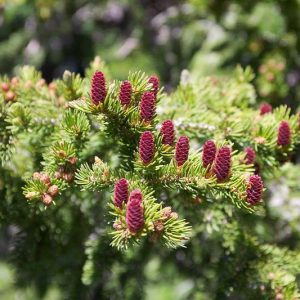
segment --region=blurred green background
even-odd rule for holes
[[[300,27],[300,0],[252,1],[235,1],[195,0],[185,1],[167,0],[163,1],[155,0],[86,1],[82,0],[4,0],[0,6],[0,72],[11,73],[17,64],[32,64],[42,70],[44,76],[48,81],[61,75],[65,69],[82,73],[84,69],[95,56],[99,55],[108,63],[116,78],[125,78],[129,69],[142,69],[147,72],[158,74],[169,89],[178,83],[182,69],[187,68],[199,76],[229,71],[239,63],[243,66],[251,65],[258,75],[255,81],[260,97],[274,103],[284,101],[291,105],[299,91],[298,85],[300,78],[300,41],[299,37]]]
[[[178,83],[182,69],[189,69],[194,76],[230,73],[237,64],[244,66],[250,65],[257,75],[254,81],[259,100],[270,102],[275,106],[285,102],[295,110],[299,105],[300,87],[300,0],[252,1],[241,1],[193,0],[187,1],[155,0],[86,1],[80,0],[0,0],[0,73],[13,74],[17,65],[32,64],[42,71],[43,75],[48,82],[62,75],[65,69],[81,73],[93,58],[98,54],[110,67],[113,77],[121,79],[125,78],[130,70],[142,70],[148,73],[157,73],[169,92]],[[174,278],[174,282],[165,282],[163,286],[155,284],[155,279],[159,272],[160,262],[151,261],[147,267],[150,284],[147,289],[148,299],[183,299],[193,283]],[[0,265],[0,299],[32,299],[36,297],[30,288],[23,290],[16,290],[13,286],[13,270],[3,261]],[[0,243],[0,258],[4,261],[9,250],[4,238]],[[46,299],[59,299],[58,292],[55,287],[47,294]],[[171,265],[169,271],[172,275]]]

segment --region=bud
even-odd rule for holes
[[[36,83],[36,87],[38,88],[42,88],[41,87],[45,86],[46,82],[45,79],[41,79]]]
[[[215,158],[216,152],[216,146],[213,140],[207,140],[204,145],[203,148],[202,159],[203,165],[205,168],[212,164]]]
[[[175,160],[177,164],[178,167],[182,166],[187,160],[188,159],[189,151],[189,141],[188,137],[184,136],[181,136],[178,141],[176,145],[175,156]]]
[[[113,228],[116,230],[122,230],[122,223],[119,221],[115,221],[113,224]]]
[[[18,85],[19,81],[18,77],[13,77],[11,80],[11,84],[15,87]]]
[[[163,217],[166,218],[170,218],[170,216],[172,212],[172,208],[168,206],[168,207],[163,208]]]
[[[162,136],[162,143],[166,145],[173,145],[175,138],[174,125],[172,121],[171,120],[167,120],[162,123],[162,126],[160,131]]]
[[[57,185],[54,185],[50,186],[47,192],[48,194],[52,196],[56,196],[58,194],[59,190],[58,186]]]
[[[145,131],[141,136],[140,138],[139,147],[139,155],[144,165],[145,165],[149,164],[152,160],[154,156],[155,151],[155,147],[153,134],[149,131]]]
[[[73,165],[76,164],[77,160],[77,158],[73,156],[68,159],[69,163]]]
[[[128,183],[126,179],[125,178],[121,178],[115,185],[114,190],[114,203],[116,207],[122,208],[123,201],[125,203],[127,203],[128,199],[129,192],[128,191]]]
[[[151,83],[152,84],[152,88],[151,90],[154,94],[156,96],[158,92],[159,88],[159,80],[157,76],[153,75],[148,79],[148,83]]]
[[[74,173],[72,172],[68,172],[70,173],[64,173],[62,177],[64,181],[65,180],[66,182],[70,182],[68,183],[72,182],[72,181],[74,177]]]
[[[105,78],[103,73],[99,71],[96,71],[93,76],[92,80],[91,91],[91,95],[92,101],[94,105],[98,105],[99,103],[103,103],[107,93],[106,89],[106,85]]]
[[[50,206],[53,201],[52,197],[48,194],[46,193],[45,192],[42,196],[42,201],[46,206]]]
[[[145,92],[142,96],[140,104],[140,116],[143,120],[148,122],[152,120],[155,114],[155,95],[151,92]]]
[[[121,85],[119,95],[119,99],[120,103],[124,106],[128,106],[130,104],[131,100],[132,90],[132,86],[130,82],[126,80],[127,81],[123,81]]]
[[[286,146],[290,144],[291,142],[291,132],[289,124],[287,121],[281,121],[279,126],[277,140],[277,145],[282,146]]]
[[[33,179],[36,180],[40,180],[41,176],[41,173],[37,172],[34,172],[33,175]]]
[[[51,183],[50,177],[46,174],[45,173],[41,173],[39,178],[41,182],[42,182],[46,185],[50,185]]]
[[[252,205],[254,205],[258,203],[261,199],[263,190],[263,183],[261,177],[257,175],[251,175],[249,179],[248,186],[246,192],[247,196],[246,201]]]
[[[9,88],[9,84],[4,82],[1,84],[1,88],[3,92],[8,92],[10,87]]]
[[[28,192],[25,196],[27,199],[31,200],[36,197],[40,195],[39,194],[38,192],[30,191],[32,192]]]
[[[256,154],[252,147],[247,147],[244,149],[245,155],[245,164],[254,164],[256,156]]]
[[[130,200],[127,205],[126,216],[126,223],[130,232],[135,233],[143,227],[144,223],[144,215],[142,203],[141,199],[138,197],[130,197]]]
[[[63,74],[63,81],[64,81],[68,84],[70,84],[72,79],[72,74],[69,70],[65,70]]]
[[[260,115],[264,115],[268,113],[271,113],[272,111],[272,106],[268,103],[262,103],[260,106]]]
[[[8,101],[13,101],[15,98],[16,94],[12,91],[8,91],[5,95],[5,100]]]
[[[229,147],[227,146],[223,146],[218,150],[215,161],[213,169],[213,171],[217,178],[218,183],[219,182],[227,179],[230,173],[231,163],[231,151]]]

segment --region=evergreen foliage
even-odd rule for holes
[[[1,111],[0,117],[1,131],[0,216],[1,224],[12,224],[16,229],[12,241],[12,263],[16,270],[16,284],[22,286],[33,284],[42,298],[51,285],[58,285],[65,299],[105,298],[114,299],[138,299],[144,297],[149,274],[145,271],[153,260],[162,263],[157,279],[168,278],[168,269],[193,280],[188,299],[298,299],[300,295],[297,280],[300,270],[300,253],[296,246],[288,248],[284,241],[276,240],[282,219],[270,214],[266,188],[282,172],[300,144],[299,116],[284,105],[262,114],[256,102],[256,93],[252,83],[254,75],[250,68],[237,67],[231,76],[197,78],[184,71],[179,86],[170,94],[165,93],[157,78],[141,72],[131,72],[124,82],[110,79],[109,70],[97,57],[87,70],[84,78],[66,70],[62,78],[48,84],[34,68],[26,66],[19,69],[15,78],[1,77],[2,89],[0,93]],[[291,236],[299,237],[299,228],[291,228]],[[7,97],[8,92],[14,93],[13,97]]]

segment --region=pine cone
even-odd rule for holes
[[[131,100],[132,90],[132,86],[130,82],[126,80],[122,82],[120,89],[119,95],[119,99],[120,103],[124,106],[128,106],[130,104]]]
[[[94,105],[98,105],[99,103],[103,103],[107,93],[106,89],[106,85],[105,78],[103,73],[99,71],[96,71],[93,76],[92,80],[91,91],[91,95],[92,101]]]
[[[202,159],[203,165],[205,168],[213,163],[214,159],[215,159],[216,151],[216,146],[214,142],[215,141],[209,140],[207,141],[206,141],[203,147]]]
[[[290,144],[291,142],[291,132],[289,124],[287,121],[281,121],[279,126],[277,140],[277,145],[282,146],[286,146]]]
[[[220,148],[217,153],[214,165],[213,172],[216,175],[218,183],[219,182],[227,179],[230,173],[231,165],[231,151],[229,147],[228,146],[224,146]]]
[[[139,155],[144,165],[145,165],[149,164],[152,160],[154,156],[155,152],[155,147],[153,134],[149,131],[145,131],[141,136],[140,138],[139,147]]]
[[[152,91],[154,94],[156,96],[158,92],[159,88],[159,80],[157,76],[153,75],[148,79],[148,83],[151,83],[152,85]]]
[[[167,120],[162,123],[162,126],[160,131],[162,136],[162,143],[166,145],[173,145],[175,138],[174,124],[173,123],[171,120]]]
[[[175,159],[178,167],[183,165],[187,160],[189,155],[189,141],[188,137],[184,136],[181,136],[178,141],[176,145],[175,155]]]
[[[256,154],[252,147],[247,147],[244,149],[245,155],[245,163],[248,164],[254,164],[256,156]]]
[[[265,115],[263,114],[271,113],[272,111],[272,106],[268,103],[262,103],[260,106],[260,115]]]
[[[134,197],[133,195],[130,195],[130,199],[127,205],[126,216],[126,223],[130,232],[135,233],[143,227],[144,223],[144,216],[143,212],[142,199],[138,196]]]
[[[154,93],[150,92],[145,92],[142,96],[140,106],[140,116],[143,120],[148,122],[152,120],[155,114],[155,97]]]
[[[123,201],[125,203],[127,203],[129,194],[128,187],[128,183],[126,179],[125,178],[121,178],[115,185],[114,190],[114,203],[116,207],[122,208]]]
[[[252,205],[254,205],[258,203],[261,199],[263,190],[263,182],[260,176],[256,175],[252,175],[249,179],[248,186],[246,191],[247,195],[246,201]]]

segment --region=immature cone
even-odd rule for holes
[[[248,186],[246,191],[247,195],[246,201],[252,205],[254,205],[258,203],[261,199],[263,190],[263,182],[260,176],[256,175],[252,175],[249,179]]]
[[[227,146],[223,146],[218,150],[215,161],[213,171],[217,178],[217,182],[218,180],[219,182],[224,180],[227,179],[230,173],[231,163],[231,151],[229,147]]]
[[[140,116],[143,120],[148,122],[152,120],[154,116],[155,112],[155,97],[154,93],[150,92],[145,92],[142,96],[140,104]]]
[[[122,208],[123,201],[125,203],[127,203],[129,194],[128,187],[128,183],[126,179],[125,178],[121,178],[115,185],[114,190],[114,203],[116,207]]]
[[[146,131],[141,135],[139,145],[139,155],[144,165],[146,165],[150,163],[154,156],[155,150],[154,139],[153,135],[150,131]]]
[[[148,83],[152,83],[152,91],[154,94],[156,96],[158,92],[159,88],[159,80],[157,76],[153,75],[148,79]]]
[[[135,196],[130,195],[130,199],[127,205],[126,216],[126,223],[130,232],[135,233],[143,227],[144,223],[144,216],[143,211],[142,200],[139,196],[133,197]]]
[[[160,131],[162,136],[162,143],[166,145],[173,145],[175,138],[174,124],[173,123],[171,120],[167,120],[162,123],[162,126]]]
[[[3,92],[8,92],[10,88],[8,83],[3,82],[1,85],[1,88]]]
[[[247,147],[244,149],[245,155],[245,163],[248,164],[254,164],[256,156],[256,154],[252,147]]]
[[[282,146],[286,146],[290,144],[291,142],[291,132],[289,124],[287,121],[281,121],[279,126],[277,138],[277,145]]]
[[[272,106],[268,103],[262,103],[260,106],[260,115],[265,115],[263,114],[271,113],[272,111]]]
[[[184,136],[181,136],[178,141],[176,145],[175,155],[175,159],[178,167],[183,165],[187,160],[189,155],[189,141],[188,137]]]
[[[216,151],[216,146],[214,142],[215,141],[209,140],[207,141],[206,141],[203,147],[202,159],[203,165],[205,168],[213,163],[214,159],[215,159]]]
[[[132,92],[132,86],[130,82],[126,80],[127,81],[123,81],[121,85],[119,95],[119,99],[120,103],[124,106],[128,106],[130,104]]]
[[[103,73],[99,71],[96,71],[93,76],[92,80],[91,91],[91,95],[93,104],[98,105],[99,103],[103,103],[107,93],[106,89],[106,85],[105,78]]]

